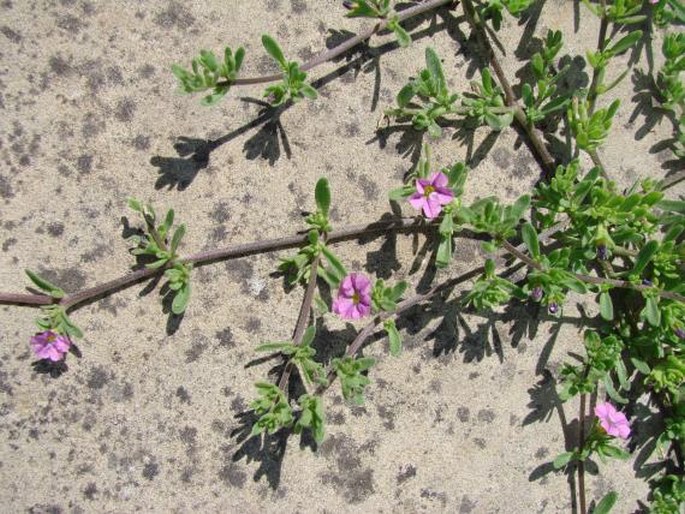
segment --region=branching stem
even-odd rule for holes
[[[579,274],[572,273],[573,276],[584,283],[595,285],[611,285],[615,287],[630,289],[641,291],[653,290],[653,286],[639,284],[635,284],[629,281]],[[544,270],[543,266],[507,241],[502,241],[503,247],[511,254],[531,267],[538,270]],[[685,296],[669,291],[660,291],[659,294],[661,297],[682,302],[685,302]]]
[[[478,22],[475,10],[471,0],[462,0],[465,15],[486,55],[502,89],[505,95],[505,101],[507,105],[514,108],[514,116],[517,122],[526,133],[536,152],[543,164],[546,173],[550,176],[553,174],[555,167],[555,160],[546,147],[539,131],[529,124],[525,112],[521,106],[517,101],[512,88],[490,43],[487,35],[482,25]]]
[[[300,67],[301,71],[308,71],[324,63],[332,60],[343,54],[352,48],[387,28],[391,20],[381,20],[371,28],[345,41],[339,45],[331,49],[324,51]],[[397,13],[397,18],[399,22],[451,3],[454,0],[430,0],[401,11]],[[273,74],[247,78],[238,78],[231,82],[219,82],[216,86],[242,86],[274,82],[283,79],[283,74]]]

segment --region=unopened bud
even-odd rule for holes
[[[538,302],[542,299],[544,293],[543,292],[542,287],[538,286],[531,291],[530,296],[533,301]]]
[[[597,257],[601,260],[607,260],[608,256],[608,251],[606,245],[601,245],[597,246]]]

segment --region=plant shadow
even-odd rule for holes
[[[183,191],[191,185],[201,171],[209,166],[211,154],[216,149],[255,128],[261,127],[257,134],[246,141],[243,150],[247,159],[265,158],[271,167],[282,157],[281,146],[288,160],[292,155],[286,132],[280,121],[280,115],[295,104],[291,100],[279,107],[267,106],[266,102],[250,98],[241,98],[245,102],[257,103],[263,107],[255,119],[216,139],[206,139],[180,136],[173,147],[179,157],[153,156],[149,162],[157,168],[158,177],[154,188]],[[356,74],[360,71],[375,73],[374,93],[372,99],[371,111],[376,109],[380,93],[381,79],[380,58],[385,54],[399,48],[398,42],[391,42],[372,48],[366,43],[354,47],[337,58],[335,62],[346,61],[340,67],[311,82],[315,89],[320,90],[330,83],[352,71]],[[445,9],[439,9],[435,12],[423,14],[402,24],[409,29],[420,26],[427,20],[432,20],[429,27],[415,32],[411,34],[414,41],[432,36],[446,28],[447,23],[437,23],[436,18]],[[354,35],[345,31],[331,31],[327,45],[340,44]]]

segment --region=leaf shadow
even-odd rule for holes
[[[262,434],[258,436],[251,436],[252,428],[258,418],[253,410],[247,410],[235,415],[239,425],[231,432],[231,436],[239,446],[232,455],[231,461],[235,463],[244,460],[247,465],[255,462],[259,464],[253,475],[253,480],[257,482],[264,478],[272,489],[277,489],[280,484],[284,456],[286,451],[289,438],[292,433],[291,429],[281,429],[273,434]]]
[[[513,54],[520,60],[528,60],[537,50],[531,51],[530,42],[538,38],[534,37],[541,14],[547,0],[538,0],[521,15],[518,25],[525,25],[524,30],[517,46]]]
[[[264,107],[255,119],[216,139],[205,139],[180,136],[173,147],[179,157],[152,156],[150,163],[157,168],[158,177],[154,188],[183,191],[192,184],[201,170],[208,167],[211,154],[216,149],[255,128],[262,127],[260,131],[246,142],[244,148],[247,158],[264,158],[272,167],[281,156],[280,143],[287,158],[291,158],[292,152],[283,126],[280,122],[280,115],[296,103],[289,101],[278,107]],[[377,47],[371,47],[366,43],[354,47],[337,58],[336,62],[347,61],[342,66],[311,82],[314,88],[320,90],[333,81],[343,76],[351,70],[369,72],[375,72],[374,91],[372,101],[372,112],[378,106],[381,84],[381,75],[380,60],[381,56],[399,48],[398,42],[389,42]],[[435,12],[418,16],[405,26],[417,27],[430,18],[434,20],[428,28],[420,30],[412,34],[412,39],[416,41],[433,35],[446,28],[447,24],[435,22],[435,17],[444,9],[439,9]],[[331,31],[330,42],[343,42],[354,34],[344,31]],[[259,100],[243,98],[244,101],[259,102]]]

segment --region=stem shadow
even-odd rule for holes
[[[150,163],[157,168],[158,178],[155,184],[156,189],[163,189],[183,191],[191,185],[201,170],[208,167],[211,153],[224,144],[231,141],[257,127],[262,127],[259,132],[245,143],[244,150],[248,159],[262,158],[267,160],[272,167],[281,156],[280,144],[283,144],[286,157],[291,158],[292,153],[284,129],[279,120],[281,114],[291,107],[295,102],[289,101],[282,106],[265,108],[258,114],[257,118],[214,140],[180,136],[173,147],[179,157],[152,156]],[[330,83],[351,71],[364,69],[376,73],[372,103],[372,112],[377,107],[381,82],[380,65],[380,56],[400,48],[397,42],[390,42],[377,47],[371,47],[365,43],[360,51],[357,46],[335,60],[348,59],[346,63],[311,83],[315,89],[320,90]],[[414,41],[432,36],[447,27],[446,23],[441,24],[434,21],[429,27],[411,34]],[[402,24],[406,27],[418,26],[428,19],[433,19],[447,10],[443,8],[431,13],[427,13]],[[333,32],[334,40],[341,42],[350,37],[346,31]],[[261,102],[257,100],[242,98],[244,101]]]

